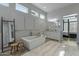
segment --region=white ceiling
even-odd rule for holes
[[[45,11],[46,12],[50,12],[60,8],[62,8],[66,6],[73,4],[71,3],[34,3],[32,4],[39,8]]]

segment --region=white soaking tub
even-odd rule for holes
[[[24,42],[24,46],[30,50],[39,46],[45,42],[45,37],[43,36],[30,36],[26,37],[22,37],[22,38]]]

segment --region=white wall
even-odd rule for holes
[[[8,16],[9,18],[9,8],[1,6],[0,7],[0,19],[1,17],[2,16],[6,16],[6,20]],[[1,18],[0,20],[0,49],[1,47]],[[4,19],[5,19],[5,18],[4,17]]]
[[[19,37],[26,36],[30,35],[30,32],[33,31],[38,33],[40,31],[44,31],[45,30],[47,26],[46,25],[47,17],[43,20],[44,19],[40,19],[38,16],[38,18],[34,16],[33,16],[30,14],[30,10],[29,12],[28,14],[23,13],[15,10],[15,3],[10,3],[9,9],[8,7],[3,7],[5,6],[0,5],[0,19],[2,15],[4,18],[4,20],[13,20],[15,17],[15,23],[16,27],[15,25],[16,32],[16,36]],[[21,4],[28,7],[29,9],[29,10],[33,9],[34,10],[41,14],[45,14],[43,15],[47,16],[47,13],[43,11],[31,4],[26,4],[28,3],[25,4]],[[1,32],[1,18],[0,20],[0,34]],[[1,43],[0,41],[0,46],[1,44]],[[0,40],[1,41],[1,37]]]
[[[39,31],[42,31],[46,29],[46,21],[47,19],[45,18],[43,23],[43,20],[38,17],[35,17],[35,16],[31,15],[31,13],[30,10],[34,10],[37,11],[38,13],[40,13],[40,14],[42,13],[43,14],[46,16],[47,15],[47,13],[32,5],[32,4],[21,4],[29,8],[29,14],[23,14],[21,13],[20,15],[17,11],[16,15],[19,15],[18,17],[16,16],[17,18],[19,18],[19,19],[17,19],[17,21],[16,22],[19,21],[20,24],[15,24],[21,26],[19,28],[17,27],[19,30],[21,30],[20,33],[23,29],[24,31],[34,31],[35,32],[38,33]],[[20,18],[19,16],[21,16]],[[22,22],[24,22],[23,24]],[[45,26],[44,23],[45,23]],[[21,19],[19,20],[19,19]],[[22,20],[23,19],[23,20]],[[36,31],[37,31],[37,32]],[[25,35],[24,35],[25,36]]]

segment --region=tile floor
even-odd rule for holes
[[[41,46],[32,50],[31,51],[24,54],[23,56],[79,56],[79,50],[78,46],[75,41],[68,41],[70,40],[64,41],[61,43],[51,40],[48,41],[48,42]],[[40,51],[42,52],[39,52]]]
[[[20,51],[19,53],[12,55],[15,56],[79,56],[79,48],[75,41],[69,41],[71,40],[63,41],[62,42],[62,43],[52,40],[48,39],[44,44],[34,49],[33,49],[30,51],[25,50],[25,51],[21,53]],[[6,56],[4,55],[9,56],[13,56],[9,54],[9,52],[5,53],[0,55],[2,56]]]

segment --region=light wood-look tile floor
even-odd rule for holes
[[[64,41],[61,43],[56,41],[50,40],[48,41],[42,45],[34,49],[33,49],[30,51],[22,55],[23,56],[79,56],[79,49],[76,43],[77,42],[71,41]]]
[[[52,56],[54,52],[55,52],[58,47],[59,49],[59,47],[61,44],[60,43],[55,41],[49,40],[49,41],[45,43],[39,47],[36,48],[31,50],[31,51],[28,52],[23,55],[24,56]]]
[[[31,50],[30,51],[26,50],[22,52],[20,51],[13,55],[14,56],[79,56],[79,48],[77,44],[75,43],[77,42],[71,41],[63,41],[62,43],[52,40],[47,40],[46,42],[38,47]],[[12,56],[8,54],[10,53],[9,52],[5,53],[9,56]],[[3,55],[4,55],[4,54],[3,53]]]

